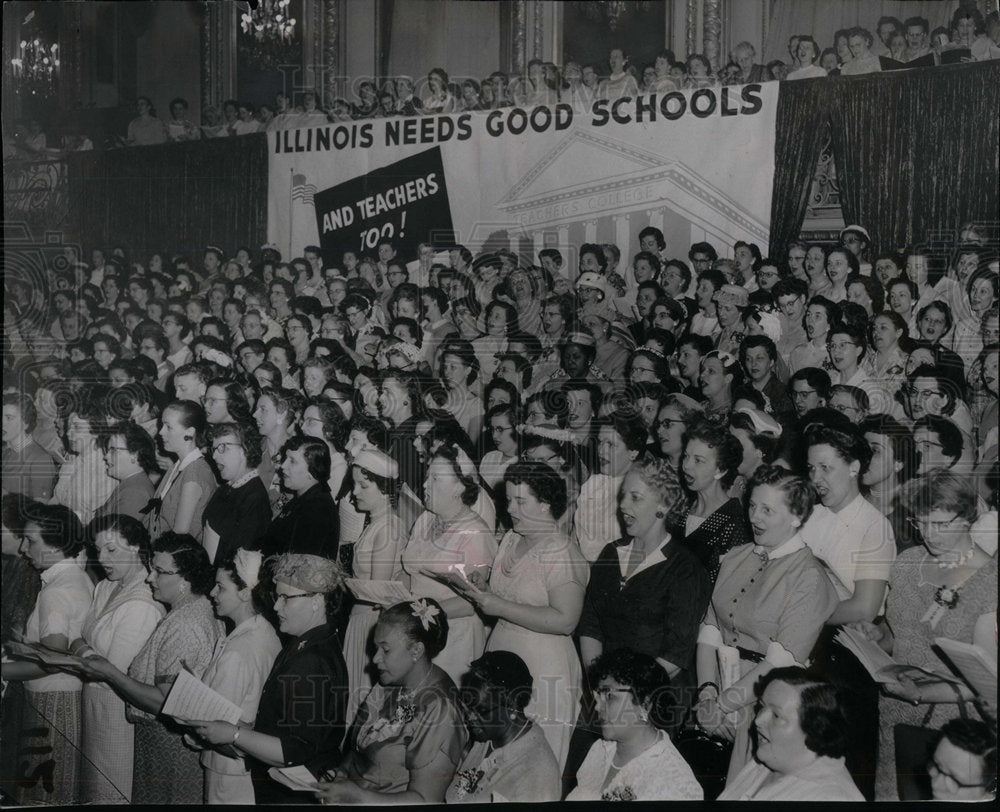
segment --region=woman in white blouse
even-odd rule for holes
[[[601,655],[590,667],[590,682],[596,686],[594,693],[603,739],[594,743],[576,775],[577,785],[567,796],[567,801],[630,801],[703,800],[703,791],[692,771],[663,730],[659,729],[661,708],[667,710],[670,682],[665,671],[652,657],[626,649],[616,649]]]
[[[52,771],[48,779],[17,788],[17,801],[23,804],[39,803],[65,805],[77,803],[79,788],[81,721],[81,680],[69,674],[50,672],[31,662],[4,662],[2,673],[4,681],[23,682],[25,697],[20,739],[6,743],[12,759],[16,750],[20,775],[37,775],[44,762],[52,763]],[[90,579],[75,557],[83,549],[84,527],[70,509],[59,505],[49,506],[36,505],[30,508],[19,551],[41,575],[41,589],[26,625],[25,640],[62,651],[78,636],[82,622],[90,605],[93,587]]]
[[[141,523],[129,516],[111,514],[95,520],[90,529],[105,578],[96,585],[90,609],[83,619],[80,637],[70,645],[73,653],[82,654],[92,651],[108,660],[118,669],[125,671],[151,635],[166,610],[154,599],[146,581],[151,553],[148,533]],[[134,726],[125,718],[125,704],[105,682],[86,682],[83,688],[81,803],[130,803],[132,793]]]

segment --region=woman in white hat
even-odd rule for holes
[[[358,510],[366,515],[365,527],[354,547],[353,567],[355,579],[376,581],[399,580],[402,573],[400,555],[406,541],[406,530],[396,511],[399,485],[399,472],[397,462],[378,449],[368,448],[358,452],[354,458],[351,472],[353,481],[352,496]],[[379,606],[356,599],[344,637],[344,654],[347,665],[350,689],[346,719],[350,722],[371,686],[368,650],[370,633],[378,618]]]

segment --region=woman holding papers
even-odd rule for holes
[[[201,679],[205,684],[240,707],[242,711],[241,722],[252,726],[256,716],[263,685],[281,648],[276,632],[261,612],[259,586],[262,557],[260,552],[238,549],[233,557],[222,561],[217,570],[211,596],[218,616],[232,621],[235,627],[231,633],[217,644],[215,655]],[[242,758],[220,749],[207,749],[202,752],[200,760],[204,771],[206,804],[254,804],[255,799],[251,776]]]
[[[355,579],[377,581],[399,580],[401,573],[400,553],[406,542],[406,531],[396,512],[399,477],[398,464],[383,452],[373,449],[361,450],[354,458],[352,469],[353,497],[358,509],[367,515],[365,528],[354,546],[353,566]],[[371,632],[378,618],[378,606],[358,600],[353,606],[344,639],[344,653],[348,671],[350,690],[346,718],[351,721],[372,684],[369,666],[369,651]]]
[[[143,524],[129,515],[111,514],[95,520],[89,527],[98,561],[106,577],[96,585],[90,609],[84,617],[79,638],[71,644],[71,651],[83,657],[98,655],[117,669],[126,670],[153,632],[164,613],[163,606],[154,599],[148,582],[148,563],[151,556],[149,536]],[[86,682],[83,687],[82,752],[80,801],[85,804],[128,804],[132,798],[134,747],[134,726],[126,717],[126,704],[105,682]]]
[[[890,574],[890,591],[884,624],[858,623],[852,626],[889,651],[900,666],[895,680],[884,684],[879,706],[880,730],[876,783],[876,800],[896,800],[898,791],[894,731],[898,723],[934,727],[961,715],[974,694],[962,683],[951,681],[952,673],[932,649],[935,636],[970,643],[977,623],[984,616],[995,617],[997,606],[997,559],[974,544],[969,530],[977,515],[977,498],[973,479],[941,470],[906,484],[902,497],[914,516],[924,541],[923,546],[907,549],[897,557]],[[915,681],[905,670],[908,665],[948,676],[950,680],[936,680],[924,673]],[[992,656],[996,656],[994,636]]]
[[[195,734],[212,746],[229,745],[247,760],[252,777],[256,805],[303,803],[304,798],[269,777],[270,767],[304,765],[316,777],[340,762],[347,697],[347,672],[335,626],[343,591],[344,576],[338,562],[315,555],[290,553],[278,556],[271,571],[275,593],[274,609],[279,621],[279,631],[292,639],[278,655],[262,689],[253,727],[221,721],[200,720],[190,722]]]
[[[561,769],[565,766],[572,732],[579,713],[582,688],[582,669],[572,637],[580,619],[589,572],[587,563],[578,547],[556,525],[567,508],[566,483],[547,463],[530,461],[515,463],[505,471],[504,481],[513,529],[506,534],[500,546],[488,585],[479,573],[471,574],[472,588],[463,588],[463,594],[485,614],[498,619],[487,645],[487,651],[506,650],[517,654],[526,664],[534,680],[532,699],[525,709],[526,715],[538,721]]]
[[[739,773],[750,757],[750,732],[755,702],[754,687],[758,679],[776,667],[805,665],[824,625],[838,604],[838,597],[823,567],[804,542],[799,530],[812,513],[816,492],[808,481],[779,466],[767,465],[758,468],[748,486],[748,517],[755,543],[735,547],[721,558],[718,578],[698,638],[696,659],[699,688],[696,714],[699,725],[706,731],[735,742],[729,770],[730,779]]]
[[[77,801],[80,760],[81,720],[81,681],[67,673],[53,673],[32,662],[3,662],[3,680],[24,682],[24,697],[21,736],[17,741],[5,742],[11,759],[17,753],[21,775],[34,775],[43,762],[52,762],[51,782],[40,781],[19,789],[17,799],[20,804],[43,803],[53,805],[69,805]],[[74,512],[61,505],[33,505],[28,513],[20,548],[21,553],[41,575],[41,590],[26,625],[25,640],[63,652],[77,636],[91,601],[93,584],[75,558],[83,548],[84,528]]]
[[[214,616],[207,595],[214,585],[213,571],[204,548],[190,536],[166,533],[153,543],[150,571],[147,579],[155,599],[168,606],[169,610],[126,670],[100,655],[84,656],[80,670],[88,679],[106,682],[129,706],[125,715],[135,726],[134,780],[131,801],[135,804],[200,804],[203,797],[203,782],[197,754],[183,745],[181,731],[163,725],[156,717],[178,672],[183,668],[200,678],[211,659],[218,640],[223,636],[224,628]]]
[[[486,579],[496,553],[496,542],[488,526],[473,509],[480,492],[478,474],[472,460],[457,445],[444,443],[434,451],[429,464],[424,489],[427,510],[417,518],[402,556],[402,566],[409,578],[405,579],[413,595],[437,600],[448,617],[449,631],[447,643],[434,658],[435,664],[442,669],[457,683],[468,669],[470,663],[482,655],[486,643],[487,631],[473,604],[434,577],[461,566],[467,576],[478,569]]]

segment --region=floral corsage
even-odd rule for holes
[[[632,788],[626,785],[617,787],[602,794],[602,800],[607,802],[622,801],[634,801],[637,797]]]
[[[413,720],[415,716],[415,709],[411,699],[400,698],[392,718],[380,717],[369,727],[361,732],[358,742],[359,746],[367,746],[374,743],[384,741],[398,737],[404,726]]]
[[[457,798],[461,799],[469,795],[474,795],[478,790],[480,782],[486,773],[482,770],[474,767],[466,770],[459,771],[456,775],[458,784],[457,791]]]

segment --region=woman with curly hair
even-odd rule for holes
[[[217,643],[224,635],[224,626],[214,616],[207,596],[214,584],[213,571],[204,547],[189,535],[166,533],[153,543],[148,580],[154,598],[168,607],[168,611],[125,671],[95,652],[83,652],[77,670],[90,680],[104,682],[129,705],[126,715],[135,727],[135,750],[131,804],[197,804],[202,802],[203,792],[202,774],[197,755],[183,744],[180,730],[167,720],[159,721],[157,717],[176,676],[182,668],[200,677],[211,660]]]
[[[670,681],[663,667],[649,655],[626,648],[617,648],[600,656],[591,664],[588,674],[594,691],[603,740],[594,743],[576,775],[577,786],[567,796],[567,801],[628,801],[703,800],[703,792],[691,769],[664,731],[664,717],[670,714]]]
[[[719,560],[729,549],[751,541],[744,517],[744,511],[739,501],[728,496],[742,462],[743,450],[739,440],[731,434],[725,422],[704,418],[693,424],[685,434],[681,468],[682,481],[694,497],[673,531],[704,565],[713,583],[719,571]]]
[[[455,587],[485,615],[498,618],[487,645],[487,651],[508,650],[523,658],[536,684],[525,714],[538,720],[562,770],[566,762],[571,734],[579,712],[583,675],[572,637],[579,620],[589,574],[586,561],[576,544],[556,526],[566,509],[566,483],[544,462],[522,462],[511,465],[503,475],[512,528],[503,538],[488,583],[481,571],[470,576],[470,584]]]
[[[764,465],[757,470],[748,486],[747,514],[753,531],[753,542],[734,547],[722,557],[710,604],[698,636],[697,655],[698,697],[697,718],[701,728],[735,742],[728,775],[737,775],[749,758],[755,682],[772,668],[806,663],[823,627],[839,601],[822,564],[807,547],[799,531],[812,512],[816,494],[809,481],[778,466]]]

